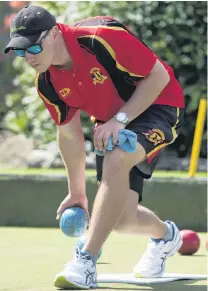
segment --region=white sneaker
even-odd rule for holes
[[[65,269],[60,273],[56,275],[54,286],[58,288],[65,289],[88,289],[92,288],[97,287],[97,280],[96,267],[91,258],[87,255],[85,255],[81,254],[80,249],[76,247],[75,257],[73,260],[66,264]]]
[[[175,224],[175,223],[168,221],[167,223],[171,224],[173,228],[173,238],[171,241],[157,240],[150,239],[150,241],[145,252],[140,260],[136,266],[134,267],[133,272],[136,277],[161,277],[163,274],[165,270],[165,265],[167,258],[174,255],[182,245],[182,238],[179,230]]]

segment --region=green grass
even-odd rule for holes
[[[0,174],[9,174],[22,175],[45,174],[51,174],[58,175],[56,174],[64,175],[66,170],[62,169],[20,169],[22,168],[18,169],[0,169]],[[156,172],[152,175],[155,177],[164,177],[183,178],[187,178],[188,176],[188,172],[176,171],[154,171]],[[95,176],[96,174],[95,170],[93,169],[90,169],[86,170],[86,175],[89,176]],[[207,173],[205,172],[198,172],[196,175],[196,177],[201,178],[205,178],[207,177]]]
[[[71,259],[72,253],[72,248],[75,244],[75,240],[64,236],[59,229],[13,228],[0,228],[0,291],[53,291],[57,290],[53,286],[53,282],[55,274],[62,270],[64,264]],[[144,250],[148,239],[142,237],[121,235],[113,233],[109,238],[104,246],[103,253],[98,263],[98,273],[111,272],[130,272]],[[206,238],[205,234],[200,234],[201,242],[201,247],[199,251],[196,255],[188,257],[177,255],[169,259],[167,263],[167,272],[188,273],[195,274],[193,273],[206,274],[206,255],[205,244]],[[101,284],[101,290],[121,290],[132,291],[140,290],[144,291],[148,290],[161,291],[203,291],[207,290],[206,280],[200,281],[185,281],[148,285],[142,286],[119,284]]]

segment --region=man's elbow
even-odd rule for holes
[[[163,83],[163,84],[165,88],[170,81],[170,76],[168,72],[162,63],[158,60],[157,60],[150,74],[150,75],[154,75],[158,80],[159,81]]]

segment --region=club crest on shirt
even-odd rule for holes
[[[71,92],[70,88],[64,88],[58,92],[60,93],[60,94],[62,98],[66,98],[70,93]]]
[[[146,136],[146,137],[150,142],[154,143],[155,146],[159,144],[163,143],[164,139],[165,141],[165,136],[163,132],[161,130],[157,129],[151,129],[153,130],[148,130],[148,132],[146,133],[141,133]]]
[[[105,77],[100,70],[100,68],[94,67],[90,70],[90,74],[93,80],[94,85],[96,85],[98,83],[103,84],[106,79],[108,79],[106,75]]]

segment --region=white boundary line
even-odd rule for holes
[[[129,274],[121,273],[119,274],[102,274],[98,275],[98,283],[115,283],[134,284],[138,285],[149,284],[159,283],[170,282],[180,280],[204,280],[208,279],[208,275],[192,274],[185,274],[169,273],[165,273],[162,277],[158,278],[135,278],[133,274]]]

